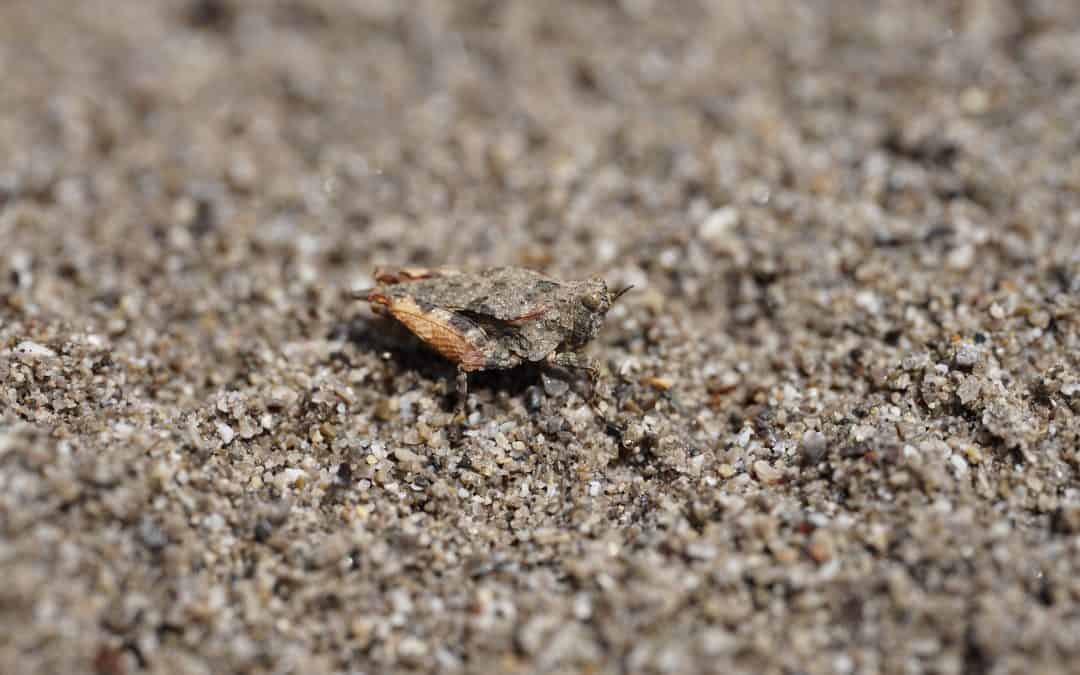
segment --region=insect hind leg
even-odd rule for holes
[[[457,370],[456,383],[457,405],[457,414],[464,417],[466,409],[468,397],[468,371],[460,367]]]
[[[468,373],[475,371],[500,370],[512,368],[520,364],[522,359],[507,349],[496,340],[489,337],[481,330],[475,330],[468,334],[472,348],[468,359],[458,362],[456,381],[456,386],[458,415],[463,419],[467,408],[468,398]]]

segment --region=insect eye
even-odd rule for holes
[[[602,305],[602,300],[598,294],[594,293],[590,293],[581,296],[581,303],[587,308],[594,311],[599,309]]]

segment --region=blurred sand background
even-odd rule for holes
[[[765,2],[327,0],[37,1],[0,6],[0,673],[1078,673],[1080,648],[1080,3],[1049,0]],[[351,296],[383,264],[524,265],[570,279],[600,273],[613,285],[635,284],[589,349],[606,370],[593,412],[584,382],[527,368],[473,377],[466,424],[453,425],[453,369]]]

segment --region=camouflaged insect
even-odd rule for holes
[[[562,367],[587,370],[593,379],[599,371],[594,363],[580,351],[599,331],[605,317],[615,300],[630,288],[611,293],[602,278],[563,282],[523,268],[500,267],[473,271],[418,268],[379,269],[375,272],[376,287],[369,292],[368,299],[374,310],[390,314],[426,343],[458,366],[458,389],[464,395],[466,387],[466,372],[512,368],[526,362],[555,364]]]

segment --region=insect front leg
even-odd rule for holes
[[[598,379],[600,371],[597,362],[581,352],[568,351],[564,352],[554,352],[548,356],[547,361],[556,366],[572,370],[582,370],[586,371],[590,379],[594,381]]]
[[[591,391],[589,399],[595,398],[600,372],[599,366],[597,362],[581,352],[568,351],[564,352],[554,352],[547,357],[547,363],[568,370],[585,371],[589,378]]]

